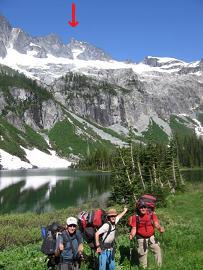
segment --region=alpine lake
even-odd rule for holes
[[[52,211],[58,209],[77,206],[79,207],[86,203],[90,203],[94,207],[104,207],[110,195],[111,177],[110,173],[91,172],[72,169],[34,169],[32,170],[24,170],[0,171],[0,214],[11,213],[21,213],[30,211],[39,213]],[[190,182],[194,182],[198,185],[203,183],[203,169],[199,170],[186,170],[182,171],[184,179]]]

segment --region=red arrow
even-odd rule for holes
[[[72,5],[72,21],[68,21],[69,25],[73,27],[76,27],[79,23],[80,22],[76,21],[76,6],[73,2]]]

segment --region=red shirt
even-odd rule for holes
[[[135,215],[131,217],[131,224],[129,224],[133,227],[136,227],[136,234],[137,234],[144,237],[149,237],[153,235],[154,235],[154,222],[158,222],[158,219],[155,213],[154,212],[150,214],[149,212],[145,212],[147,213],[143,216],[139,215],[140,216]]]

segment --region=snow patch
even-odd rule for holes
[[[35,148],[31,150],[25,149],[27,148],[22,147],[26,154],[26,157],[30,162],[33,166],[37,166],[39,168],[65,168],[70,166],[71,164],[72,163],[68,161],[57,156],[55,151],[50,151],[51,155],[50,155],[39,150]]]
[[[27,169],[32,168],[32,165],[26,162],[22,161],[19,157],[13,156],[10,154],[1,149],[0,148],[1,164],[4,169],[14,170],[23,168]]]
[[[74,49],[72,50],[73,58],[76,59],[77,59],[77,58],[80,54],[84,52],[84,48],[80,49]]]
[[[35,57],[37,51],[28,51],[27,54],[22,54],[14,49],[13,50],[12,41],[7,50],[7,54],[5,58],[0,58],[0,64],[6,65],[23,73],[27,76],[31,78],[39,79],[50,77],[50,83],[55,79],[60,77],[66,74],[67,72],[72,71],[83,73],[86,74],[86,69],[90,70],[96,68],[97,70],[102,69],[132,69],[135,73],[140,74],[149,74],[157,76],[157,73],[167,73],[172,74],[180,69],[172,69],[166,69],[163,67],[152,67],[148,65],[141,63],[137,64],[133,63],[127,63],[119,61],[111,60],[106,61],[96,60],[82,60],[77,57],[83,52],[84,48],[76,48],[72,50],[73,56],[74,59],[71,59],[63,57],[57,57],[47,53],[47,58],[39,58]],[[183,62],[179,60],[172,58],[159,58],[159,62],[167,63],[169,60],[178,62],[182,64]],[[33,43],[29,43],[35,47],[39,45]],[[17,29],[15,35],[19,35]],[[36,69],[38,70],[37,74],[34,70]],[[60,66],[60,70],[59,72],[58,66]],[[45,74],[44,69],[46,72]]]
[[[26,157],[29,161],[30,163],[22,161],[19,157],[14,156],[1,149],[0,150],[1,162],[0,164],[2,165],[4,169],[12,170],[23,169],[29,169],[34,167],[32,166],[36,166],[39,168],[66,168],[70,166],[71,162],[68,161],[57,156],[55,151],[50,151],[51,155],[50,155],[39,150],[35,148],[31,150],[21,147],[25,152],[26,153]]]
[[[203,125],[202,127],[201,122],[196,119],[192,119],[197,125],[195,128],[195,132],[198,137],[202,137],[203,139]]]
[[[30,56],[36,56],[37,55],[37,51],[33,50],[29,51],[27,51],[27,55]]]
[[[185,64],[185,62],[181,60],[175,58],[167,57],[158,57],[148,56],[148,58],[157,59],[159,63],[166,63],[175,62],[179,62]]]
[[[41,48],[42,47],[38,45],[31,42],[30,45],[30,46],[37,47]]]

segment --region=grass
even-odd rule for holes
[[[66,157],[72,154],[84,157],[88,155],[88,152],[93,152],[100,147],[104,147],[108,149],[115,149],[115,146],[109,141],[101,139],[101,137],[96,134],[92,128],[88,127],[84,124],[83,124],[76,120],[76,119],[66,112],[68,118],[62,121],[56,123],[54,127],[49,131],[49,138],[52,146],[57,152],[59,154]]]
[[[26,125],[24,126],[25,130],[23,131],[19,130],[9,123],[8,123],[4,117],[0,116],[0,149],[2,149],[11,154],[17,156],[23,160],[26,161],[25,153],[23,149],[20,146],[27,148],[35,147],[47,153],[48,153],[48,149],[49,147],[44,138],[30,127]]]
[[[184,194],[180,194],[168,198],[168,204],[167,208],[157,209],[157,213],[162,224],[167,229],[161,237],[158,233],[156,237],[160,240],[163,253],[163,263],[162,270],[199,270],[203,269],[203,243],[202,239],[203,231],[203,209],[201,206],[203,203],[203,183],[199,182],[194,184],[187,184],[187,190]],[[45,257],[40,251],[40,226],[57,220],[62,223],[69,214],[76,215],[80,209],[70,208],[52,213],[39,214],[4,215],[0,217],[0,237],[1,241],[0,248],[4,249],[0,254],[0,269],[15,269],[19,270],[24,269],[43,270],[45,265]],[[130,244],[128,238],[128,229],[126,225],[125,227],[118,227],[117,248],[116,256],[117,270],[126,270],[130,269],[130,260],[132,270],[139,269],[135,260],[135,247],[134,245],[131,261],[129,256],[130,252]],[[150,252],[149,257],[149,270],[157,269],[153,256]],[[87,265],[83,265],[81,270],[90,269]],[[86,253],[89,253],[87,246],[85,247]]]
[[[169,141],[168,135],[163,131],[163,129],[152,120],[151,120],[148,130],[142,133],[144,137],[144,140],[147,141],[152,141],[166,143]]]
[[[184,121],[183,119],[176,116],[172,115],[170,119],[170,126],[172,130],[175,133],[173,134],[177,134],[184,137],[188,135],[189,136],[193,135],[194,131],[191,128],[187,127],[188,123],[189,122]]]

